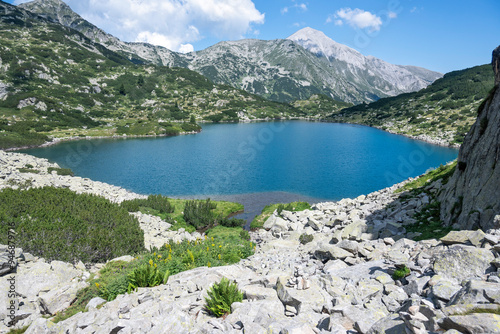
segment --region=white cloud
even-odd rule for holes
[[[297,1],[293,0],[294,4],[293,5],[289,7],[285,7],[280,10],[281,14],[283,15],[289,12],[290,8],[295,8],[300,12],[304,12],[308,10],[307,4],[305,3],[294,3]]]
[[[187,53],[195,51],[193,45],[189,44],[181,44],[178,51],[181,53]]]
[[[373,31],[379,31],[382,24],[382,21],[380,17],[370,12],[359,9],[344,8],[339,10],[332,16],[327,19],[327,23],[332,22],[335,17],[335,25],[341,25],[346,23],[355,28],[361,28],[359,29],[369,28]]]
[[[393,12],[390,11],[388,14],[389,19],[392,19],[397,18],[397,13]]]
[[[206,36],[214,36],[218,38],[240,38],[251,31],[251,25],[264,23],[265,15],[257,10],[252,0],[150,0],[146,1],[138,0],[66,0],[67,4],[76,12],[86,19],[107,32],[125,41],[140,41],[163,46],[175,51],[187,52],[191,51],[193,47],[191,43],[202,39]]]

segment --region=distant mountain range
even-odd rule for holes
[[[145,43],[134,43],[124,42],[93,25],[74,12],[61,0],[36,0],[18,6],[41,15],[50,20],[79,31],[91,40],[104,45],[109,49],[125,56],[134,63],[150,63],[172,67],[181,67],[188,68],[206,76],[215,83],[230,85],[275,101],[286,102],[308,98],[315,94],[322,94],[339,101],[357,103],[374,101],[380,98],[418,90],[424,88],[443,75],[420,67],[394,65],[372,56],[365,56],[353,49],[334,41],[321,32],[310,28],[304,28],[286,39],[269,40],[244,40],[219,43],[201,51],[185,54],[177,53],[160,46],[156,46]]]

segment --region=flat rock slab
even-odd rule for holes
[[[458,245],[454,245],[436,256],[437,258],[434,264],[434,272],[448,279],[454,279],[460,282],[463,280],[474,278],[480,278],[485,274],[487,269],[491,266],[491,262],[495,259],[491,251],[471,246]]]
[[[376,261],[372,261],[351,266],[348,269],[340,268],[329,272],[330,275],[340,277],[344,279],[348,279],[356,281],[363,279],[374,278],[379,275],[380,275],[380,271],[387,272],[390,267],[384,260],[378,260]]]
[[[445,236],[440,239],[443,243],[448,245],[455,244],[471,244],[477,247],[480,247],[485,238],[486,234],[481,230],[474,231],[466,230],[460,231],[451,231]]]

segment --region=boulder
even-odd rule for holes
[[[465,304],[475,304],[479,303],[483,304],[488,303],[496,303],[500,304],[500,283],[495,283],[487,282],[476,280],[470,280],[460,291],[456,293],[450,301],[448,305]]]
[[[463,231],[451,231],[445,236],[439,239],[444,243],[448,245],[455,244],[471,244],[476,247],[481,247],[481,245],[484,240],[486,235],[483,231],[479,230],[475,231],[461,230]]]
[[[263,286],[253,285],[248,285],[246,286],[245,286],[240,289],[244,294],[245,298],[251,301],[257,300],[272,299],[276,299],[277,297],[276,291],[274,289],[262,287]]]
[[[491,251],[471,246],[459,245],[453,245],[448,249],[436,255],[436,259],[433,266],[434,272],[448,279],[454,279],[460,282],[467,279],[474,278],[479,278],[483,276],[491,266],[491,262],[494,260],[494,256]]]
[[[405,323],[398,314],[392,314],[379,320],[374,324],[372,326],[366,334],[400,334],[406,332],[405,327],[406,329]]]
[[[320,243],[318,247],[314,252],[314,257],[319,260],[324,261],[329,260],[344,259],[353,255],[349,252],[337,246],[330,244],[324,243]]]
[[[486,334],[497,333],[500,331],[500,315],[496,314],[488,313],[474,313],[467,315],[461,315],[449,316],[442,319],[439,323],[440,327],[446,330],[457,330],[462,333]]]
[[[14,271],[14,270],[17,266],[18,263],[16,258],[12,256],[6,251],[0,253],[0,276],[2,276]]]
[[[66,309],[71,305],[76,298],[76,295],[78,291],[88,286],[88,283],[84,282],[76,282],[69,285],[66,284],[58,288],[51,289],[48,293],[41,293],[39,298],[38,303],[43,314],[54,315],[59,312]]]

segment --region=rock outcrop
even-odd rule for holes
[[[495,81],[496,85],[484,102],[479,108],[477,120],[467,135],[459,152],[457,168],[440,197],[441,204],[441,218],[446,224],[451,225],[458,229],[487,229],[500,227],[500,113],[500,91],[498,87],[500,80],[500,47],[493,52],[493,58],[492,62],[495,73]]]

